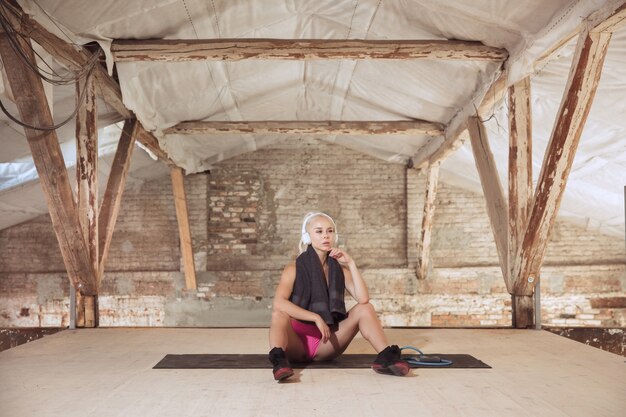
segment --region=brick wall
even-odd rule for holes
[[[291,139],[217,164],[210,173],[185,176],[186,189],[198,283],[198,291],[185,291],[176,219],[169,175],[125,191],[99,298],[101,326],[268,326],[273,292],[283,266],[296,256],[302,217],[309,210],[324,210],[337,218],[341,244],[355,257],[369,286],[372,300],[386,326],[510,326],[511,304],[503,282],[483,197],[443,183],[439,184],[428,280],[415,279],[416,238],[421,224],[425,177],[417,172],[324,142]],[[541,277],[543,324],[575,326],[626,326],[626,270],[623,239],[604,236],[563,222],[556,222]],[[69,284],[48,215],[0,232],[0,327],[67,326],[69,319]]]
[[[262,269],[275,268],[296,256],[303,216],[309,211],[324,211],[337,219],[341,243],[351,248],[363,267],[406,267],[406,184],[404,167],[375,159],[345,148],[312,140],[295,141],[289,140],[261,150],[222,162],[212,170],[208,188],[209,229],[207,251],[209,270],[236,269]]]
[[[56,237],[48,215],[38,217],[30,221],[0,231],[0,272],[4,273],[19,272],[38,272],[65,271],[65,269]]]
[[[111,246],[105,267],[106,271],[180,271],[180,255],[178,231],[171,182],[169,176],[162,179],[147,182],[135,188],[127,190],[123,193],[120,212],[112,239]]]
[[[498,265],[498,257],[482,194],[472,193],[440,182],[437,192],[435,215],[432,237],[431,255],[433,263],[436,267],[485,266]],[[557,221],[552,230],[543,265],[593,265],[626,263],[624,240],[584,229],[562,221]],[[407,198],[409,210],[409,240],[408,253],[410,266],[415,265],[417,253],[417,240],[421,227],[424,193],[426,182],[425,176],[414,170],[409,170],[407,174]]]

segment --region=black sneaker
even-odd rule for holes
[[[410,365],[405,361],[401,359],[401,349],[396,345],[390,345],[378,354],[372,365],[372,369],[376,372],[382,374],[400,376],[405,376],[410,370]]]
[[[283,349],[279,347],[274,347],[269,353],[269,360],[273,365],[273,375],[275,380],[281,381],[290,377],[294,374],[294,372],[286,355]]]

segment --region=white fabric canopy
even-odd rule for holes
[[[229,62],[128,62],[116,64],[125,105],[134,112],[145,127],[153,131],[170,157],[190,173],[203,171],[222,160],[267,146],[278,138],[274,135],[164,135],[163,130],[185,120],[259,121],[268,120],[401,120],[420,119],[447,124],[467,104],[482,82],[494,76],[498,64],[483,62],[425,60],[354,61],[350,60],[267,61],[258,60]],[[98,40],[110,56],[109,43],[115,39],[283,38],[288,39],[449,39],[474,40],[509,50],[509,84],[534,71],[531,64],[555,43],[576,28],[583,18],[599,9],[611,7],[616,1],[468,0],[324,1],[162,0],[122,1],[104,0],[86,5],[81,0],[20,0],[22,7],[50,30],[60,34],[59,27],[77,43]],[[626,29],[614,33],[597,94],[581,141],[559,214],[593,229],[616,236],[624,236],[624,189],[626,174]],[[566,82],[576,39],[532,76],[533,134],[533,173],[536,181]],[[325,136],[319,138],[357,150],[392,163],[405,164],[431,138],[424,136]],[[480,185],[468,143],[443,163],[441,180],[480,192]],[[7,122],[2,132],[12,129],[7,147],[3,146],[0,170],[0,181],[11,181],[29,170],[23,159],[28,153],[18,128]],[[506,103],[500,103],[486,126],[505,190],[508,155],[508,128]],[[71,113],[71,105],[62,105],[55,95],[55,114]],[[74,142],[71,130],[59,135],[62,141]],[[0,219],[0,229],[10,223]],[[0,191],[0,203],[5,194]]]

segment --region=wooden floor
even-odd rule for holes
[[[279,384],[273,381],[270,370],[155,370],[151,369],[166,353],[267,353],[267,329],[121,329],[67,330],[0,353],[0,416],[126,417],[161,416],[334,416],[543,416],[626,416],[626,358],[590,347],[544,331],[496,329],[391,329],[386,331],[393,343],[414,345],[429,353],[468,353],[489,364],[494,369],[418,369],[409,377],[402,378],[379,375],[368,369],[328,370],[330,369],[300,370],[293,382]],[[374,353],[366,342],[358,337],[349,348],[349,353]]]

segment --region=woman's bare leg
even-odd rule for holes
[[[269,333],[269,340],[270,348],[279,347],[285,351],[289,360],[298,362],[307,360],[306,352],[301,340],[291,326],[291,317],[286,313],[279,311],[274,311],[272,314],[272,320]]]
[[[373,307],[369,302],[365,304],[356,304],[349,312],[347,318],[339,323],[339,327],[337,331],[332,333],[330,338],[325,344],[321,342],[314,360],[330,360],[342,354],[359,330],[364,338],[370,343],[377,353],[381,351],[389,345],[381,324]]]

